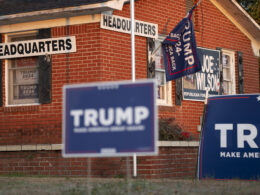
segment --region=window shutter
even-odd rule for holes
[[[3,104],[3,82],[2,79],[3,81],[2,72],[2,61],[0,58],[0,108]],[[2,43],[2,34],[0,34],[0,43]]]
[[[39,102],[43,104],[51,103],[51,96],[52,74],[52,61],[51,56],[40,56],[38,57],[39,73]],[[42,39],[51,38],[51,29],[40,29],[37,36],[38,39]]]
[[[179,78],[175,80],[175,104],[178,105],[182,105],[182,78]]]
[[[243,94],[244,92],[244,82],[243,67],[243,53],[239,51],[237,51],[237,55],[238,71],[238,89],[240,94]]]
[[[220,51],[220,60],[219,58],[220,62],[220,72],[219,87],[219,95],[223,95],[223,91],[224,93],[223,88],[223,65],[222,52],[222,48],[218,47],[216,49]]]
[[[153,52],[155,48],[155,43],[154,39],[150,38],[147,38],[147,49],[148,47],[147,52],[148,52],[147,55],[147,77],[150,78],[155,78],[155,62],[152,57],[151,55]]]

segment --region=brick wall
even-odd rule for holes
[[[68,35],[72,36],[76,36],[77,48],[77,53],[52,55],[52,103],[43,105],[8,107],[0,107],[0,145],[35,144],[61,144],[62,95],[62,85],[70,83],[81,83],[101,81],[124,80],[131,80],[131,66],[130,35],[101,29],[99,23],[92,23],[90,24],[83,24],[66,27],[60,27],[52,28],[52,37],[59,37]],[[244,78],[245,93],[259,93],[258,59],[253,55],[249,39],[209,1],[206,0],[201,3],[196,12],[196,37],[198,46],[213,49],[217,47],[243,52]],[[185,1],[165,0],[160,1],[156,0],[140,0],[135,2],[135,19],[158,24],[159,34],[168,34],[172,29],[185,15],[186,8]],[[64,164],[68,164],[74,168],[73,162],[82,164],[86,163],[84,159],[62,159],[59,152],[3,152],[1,158],[2,173],[7,172],[8,168],[12,172],[19,168],[18,159],[23,159],[24,163],[28,163],[22,170],[35,171],[30,169],[30,164],[35,158],[38,163],[43,163],[38,158],[46,161],[50,159],[55,163],[60,163],[55,167],[60,167],[62,175],[73,174]],[[185,131],[189,131],[199,135],[197,131],[197,127],[200,123],[200,117],[203,111],[203,102],[190,101],[184,100],[181,106],[175,106],[175,83],[173,80],[172,85],[172,98],[173,106],[159,106],[159,118],[175,117],[177,122]],[[147,47],[146,38],[142,37],[136,36],[136,79],[147,78]],[[129,3],[126,3],[122,11],[114,11],[113,14],[126,17],[130,17]],[[56,171],[59,176],[58,170],[53,168],[53,166],[48,166],[52,171],[43,171],[42,164],[38,164],[39,174],[45,174]],[[149,158],[140,158],[140,167],[143,162],[148,163],[162,161],[154,157]],[[160,149],[160,158],[169,151],[169,156],[173,155],[171,149]],[[142,174],[146,177],[155,173],[144,170]],[[2,74],[3,83],[5,83],[6,74]],[[3,89],[4,104],[5,102],[5,85]],[[145,166],[149,167],[146,163],[140,169],[140,173]],[[75,169],[75,173],[83,171]],[[237,82],[237,70],[236,68],[236,84]],[[121,161],[117,159],[115,165]],[[3,63],[3,70],[5,70],[5,64]],[[122,173],[114,173],[114,175],[119,175]],[[178,165],[181,170],[183,165]],[[178,155],[179,159],[183,155]],[[164,169],[165,174],[168,169]],[[26,160],[31,158],[30,162]],[[173,166],[172,170],[177,168]],[[33,156],[29,158],[25,156]],[[13,167],[10,163],[14,163]]]
[[[88,176],[88,158],[62,158],[60,149],[55,151],[31,151],[9,152],[11,151],[0,152],[0,175],[8,175],[53,176]],[[159,154],[158,156],[144,157],[137,157],[137,169],[138,178],[195,178],[198,147],[160,147]],[[126,157],[120,157],[116,158],[91,158],[91,172],[89,173],[93,177],[102,177],[100,178],[112,177],[117,178],[126,177],[127,173],[126,169],[127,165]],[[130,174],[132,175],[132,157],[129,157]]]
[[[52,55],[52,103],[50,104],[36,106],[4,107],[0,107],[0,145],[61,143],[62,89],[63,85],[69,83],[81,83],[101,81],[122,80],[131,80],[131,65],[130,36],[127,34],[101,29],[99,23],[75,25],[67,27],[60,27],[52,28],[52,37],[59,37],[69,35],[76,36],[77,48],[77,53]],[[203,1],[201,5],[196,11],[197,27],[196,35],[198,46],[214,49],[220,47],[236,51],[242,51],[244,59],[245,93],[255,93],[259,92],[258,63],[257,58],[253,56],[250,42],[245,35],[240,32],[210,1]],[[182,18],[185,14],[185,1],[169,1],[144,0],[136,2],[136,19],[159,24],[159,33],[168,34],[172,29]],[[180,126],[186,131],[197,133],[197,127],[200,123],[200,117],[203,111],[203,102],[189,101],[184,100],[181,106],[166,107],[162,106],[159,107],[159,118],[175,117]],[[147,78],[147,45],[145,37],[136,36],[136,79]],[[115,15],[130,17],[129,4],[125,4],[123,11],[114,11]],[[175,101],[175,83],[173,80],[172,85],[172,96],[173,104]],[[173,4],[175,9],[169,9]],[[5,80],[5,73],[1,79]]]
[[[218,47],[234,51],[239,51],[243,52],[245,89],[245,93],[259,93],[259,89],[260,83],[258,73],[258,60],[253,53],[250,40],[226,17],[209,1],[203,1],[197,9],[195,14],[196,24],[196,38],[198,46],[211,49],[215,49]],[[174,1],[172,0],[163,2],[154,0],[143,0],[135,3],[135,18],[139,20],[145,21],[158,24],[158,28],[159,34],[168,34],[173,28],[185,15],[186,9],[185,1]],[[200,123],[200,118],[203,113],[203,102],[190,101],[184,100],[181,106],[166,107],[161,105],[159,108],[159,117],[164,118],[175,117],[180,126],[185,130],[197,134],[197,127]],[[119,53],[130,53],[130,36],[126,35],[121,35],[117,32],[102,30],[102,37],[106,37],[110,46],[107,51],[108,54],[110,49],[112,47],[117,54],[113,54],[116,58]],[[146,51],[146,38],[136,36],[136,56],[137,78],[146,78],[147,55]],[[113,64],[109,61],[103,65],[112,68],[117,71],[116,78],[131,79],[130,58],[124,59],[123,62],[118,59],[113,61]],[[118,15],[126,17],[130,17],[130,13],[129,4],[126,4],[122,12],[120,11],[115,11],[113,15]],[[238,93],[238,83],[237,60],[237,56],[235,56],[236,93]],[[175,83],[173,80],[172,85],[172,102],[175,103]],[[122,38],[124,40],[123,44],[126,47],[119,47],[118,43],[122,42]],[[124,67],[124,73],[115,67]],[[120,76],[125,75],[125,71],[128,71],[128,76],[120,77]],[[111,69],[107,69],[106,74],[109,75]],[[107,50],[104,46],[102,51]],[[102,78],[105,80],[108,78]]]

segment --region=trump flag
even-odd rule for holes
[[[163,42],[162,46],[166,76],[166,80],[168,81],[176,79],[186,75],[192,74],[201,70],[201,64],[197,52],[197,47],[195,39],[195,35],[193,27],[192,18],[192,12],[195,7],[195,5],[190,11],[186,17],[182,19],[179,23],[170,33]]]

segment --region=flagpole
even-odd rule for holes
[[[131,12],[131,55],[132,71],[132,81],[135,82],[135,43],[134,28],[135,21],[134,16],[134,0],[130,0]]]
[[[199,0],[196,5],[197,7],[201,2],[202,0]]]
[[[135,72],[135,34],[134,29],[135,31],[134,23],[135,25],[134,12],[134,0],[130,0],[130,4],[131,18],[131,56],[132,72],[132,82],[135,82],[136,77]],[[137,175],[137,159],[136,152],[133,156],[133,176],[136,177]]]

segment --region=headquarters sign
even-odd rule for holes
[[[152,79],[151,81],[123,82],[104,83],[83,85],[73,85],[65,86],[63,90],[64,97],[63,108],[63,141],[64,145],[63,156],[68,157],[109,156],[129,156],[135,153],[141,155],[152,155],[157,154],[157,149],[156,145],[157,137],[157,120],[155,83]]]
[[[109,15],[101,14],[101,28],[105,29],[119,32],[131,34],[131,20],[128,18],[123,17],[119,16]],[[156,24],[135,20],[135,35],[147,37],[152,38],[158,39],[158,24]]]
[[[43,39],[39,39],[24,41],[20,41],[0,44],[0,59],[18,58],[22,57],[26,57],[39,56],[49,54],[56,54],[65,53],[76,52],[76,40],[75,36],[70,36],[66,37],[55,38]]]

